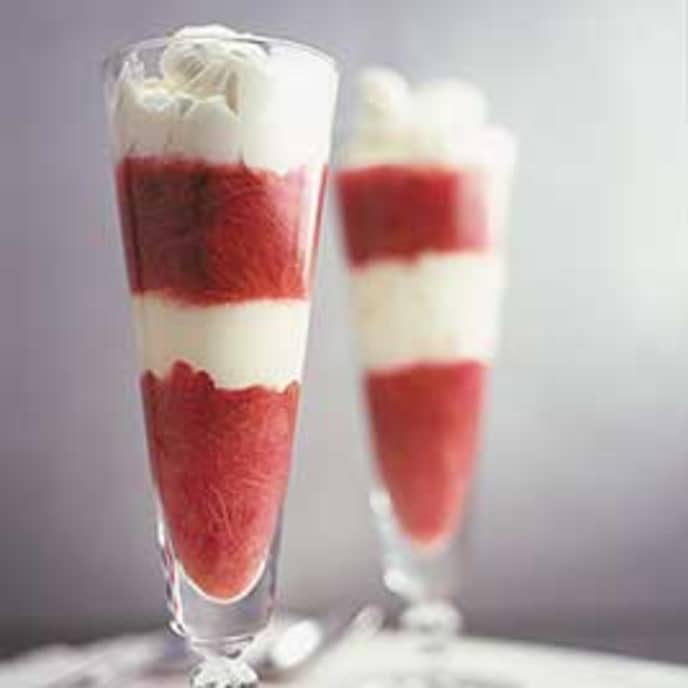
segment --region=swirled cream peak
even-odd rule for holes
[[[173,35],[162,52],[154,76],[147,74],[141,61],[134,54],[125,63],[115,88],[112,110],[117,155],[163,155],[205,159],[212,162],[235,162],[241,160],[249,166],[270,169],[281,173],[298,166],[323,163],[328,156],[331,124],[336,88],[336,78],[331,67],[325,60],[297,50],[287,48],[266,52],[264,41],[219,25],[184,28]]]
[[[257,44],[243,41],[252,39],[249,34],[240,34],[222,25],[210,25],[182,29],[176,33],[161,56],[160,67],[164,82],[174,90],[181,91],[200,99],[216,96],[223,96],[231,110],[237,112],[238,108],[237,84],[240,73],[246,71],[246,62],[257,61],[265,61],[267,57],[263,49]]]
[[[458,165],[471,163],[512,166],[515,155],[515,140],[506,130],[489,125],[487,121],[487,103],[481,91],[475,85],[456,79],[434,80],[412,88],[403,76],[393,70],[382,68],[368,68],[361,73],[358,86],[359,104],[353,139],[344,152],[344,164],[352,166],[388,163],[404,163],[413,162]]]

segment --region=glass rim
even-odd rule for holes
[[[288,39],[267,37],[263,35],[245,34],[239,34],[235,37],[219,36],[210,33],[184,37],[175,37],[174,35],[149,37],[141,40],[125,43],[113,48],[101,62],[102,73],[107,75],[118,61],[123,61],[129,55],[138,51],[151,50],[165,47],[173,41],[202,41],[211,40],[229,43],[239,43],[255,45],[262,47],[275,46],[307,54],[319,60],[329,67],[335,74],[339,73],[337,62],[331,55],[311,45]]]

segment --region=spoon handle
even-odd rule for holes
[[[355,638],[368,637],[379,631],[384,622],[384,614],[380,607],[368,605],[353,611],[336,611],[321,620],[309,619],[296,622],[285,630],[268,649],[263,657],[254,664],[254,668],[262,680],[278,681],[290,678],[303,668],[346,640]]]

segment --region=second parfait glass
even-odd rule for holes
[[[253,686],[258,679],[242,657],[253,636],[266,626],[273,604],[282,505],[288,480],[308,325],[310,294],[337,81],[332,60],[317,51],[285,41],[241,35],[223,27],[190,27],[171,36],[128,46],[108,59],[105,66],[106,92],[122,233],[135,324],[142,396],[172,626],[202,659],[190,678],[194,688]]]
[[[429,642],[428,667],[417,678],[420,684],[461,685],[461,679],[448,674],[438,652],[463,627],[460,611],[451,600],[458,579],[457,561],[478,444],[487,377],[497,343],[499,311],[504,282],[503,233],[507,200],[516,153],[515,141],[507,131],[486,124],[485,101],[477,87],[454,80],[431,82],[412,90],[400,75],[384,68],[364,71],[359,82],[359,111],[352,140],[344,150],[336,178],[344,242],[350,277],[355,327],[374,463],[371,503],[382,544],[384,583],[407,603],[400,623]]]

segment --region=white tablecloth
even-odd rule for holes
[[[456,641],[454,650],[448,655],[448,661],[453,669],[467,678],[501,680],[522,688],[688,688],[688,668],[679,667],[606,655],[563,650],[531,645],[474,639]],[[290,685],[296,688],[363,688],[374,683],[371,679],[389,673],[401,674],[418,668],[415,646],[411,640],[398,634],[384,633],[373,639],[351,642],[328,655]],[[180,688],[187,685],[183,679],[152,682],[135,682],[131,688]]]
[[[548,647],[472,638],[457,640],[447,656],[448,667],[468,679],[501,681],[519,688],[688,688],[688,668],[599,654],[560,650]],[[292,682],[280,685],[295,688],[373,688],[376,677],[392,674],[399,675],[419,669],[419,657],[413,640],[405,635],[386,632],[366,640],[349,641],[327,655]],[[39,651],[0,666],[0,688],[40,688],[66,668],[70,661],[89,653],[97,654],[114,643],[110,642],[86,649],[54,648]],[[118,688],[186,688],[186,679],[181,676],[177,678],[119,681]],[[115,640],[118,651],[133,658],[151,638]]]

